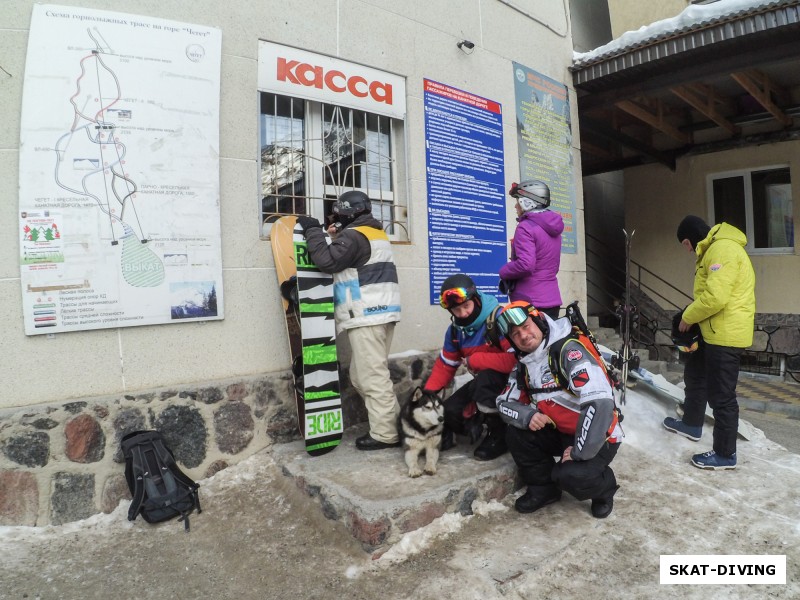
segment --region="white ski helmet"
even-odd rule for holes
[[[523,212],[539,209],[546,209],[550,204],[550,191],[548,185],[539,180],[529,180],[518,183],[512,183],[509,195],[517,199]]]

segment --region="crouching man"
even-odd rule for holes
[[[517,465],[521,480],[528,486],[526,493],[516,500],[515,507],[518,512],[530,513],[559,500],[565,490],[579,500],[591,499],[591,514],[597,518],[605,518],[612,512],[614,495],[619,487],[609,465],[617,453],[622,435],[615,406],[612,386],[602,361],[588,338],[575,333],[568,318],[553,320],[527,303],[519,301],[510,303],[496,316],[499,330],[513,346],[519,362],[515,370],[511,372],[506,389],[497,399],[498,411],[508,424],[507,437],[508,448]]]

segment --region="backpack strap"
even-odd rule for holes
[[[195,509],[199,515],[202,511],[200,504],[198,491],[199,485],[190,478],[179,468],[170,451],[164,446],[163,441],[160,436],[152,441],[158,455],[159,463],[163,463],[168,470],[169,474],[188,489],[187,496],[192,500],[192,507],[185,511],[181,511],[181,517],[177,520],[184,522],[185,531],[190,531],[189,516]]]
[[[563,346],[568,342],[573,340],[580,344],[595,360],[598,365],[600,366],[613,389],[614,385],[614,381],[609,372],[598,350],[591,337],[574,327],[573,332],[569,335],[553,344],[549,350],[549,355],[548,357],[550,369],[560,386],[564,389],[569,390],[568,381],[563,369]]]
[[[145,489],[143,473],[135,466],[143,464],[144,459],[140,445],[135,445],[128,450],[134,465],[132,473],[132,479],[134,483],[134,489],[133,496],[127,517],[129,521],[134,521],[140,512],[144,499]]]
[[[487,317],[485,322],[486,332],[486,338],[489,344],[497,348],[503,349],[500,341],[501,335],[499,331],[499,327],[497,325],[497,315],[504,307],[498,304],[497,306],[493,308]]]

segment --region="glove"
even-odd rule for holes
[[[297,218],[297,224],[302,228],[304,232],[312,228],[321,228],[322,226],[319,220],[313,217],[302,215]]]
[[[507,295],[514,291],[516,285],[516,281],[514,280],[507,281],[507,280],[500,279],[498,289],[502,294]]]

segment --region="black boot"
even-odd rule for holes
[[[470,445],[477,443],[483,434],[483,425],[484,421],[482,413],[476,412],[474,415],[464,421],[463,426],[463,432],[469,439]]]
[[[440,451],[446,451],[456,446],[454,432],[446,426],[443,429],[440,447]]]
[[[526,493],[519,497],[515,502],[515,509],[521,513],[531,513],[547,505],[560,500],[562,495],[561,490],[553,484],[548,486],[528,486]]]
[[[498,415],[493,414],[484,416],[488,428],[487,435],[478,447],[474,450],[474,458],[478,460],[485,461],[493,460],[507,452],[506,436],[506,425]]]
[[[613,509],[613,498],[620,486],[616,485],[610,492],[601,497],[592,499],[591,506],[591,512],[593,517],[601,519],[609,516]]]

